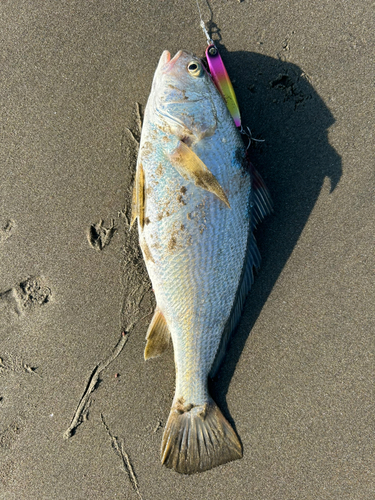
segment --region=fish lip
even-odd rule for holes
[[[168,50],[164,50],[160,58],[159,64],[163,66],[169,62],[171,58],[171,55],[169,51]]]
[[[181,50],[179,50],[172,59],[171,58],[168,64],[169,69],[173,66],[181,55],[182,55],[183,51]]]
[[[158,67],[161,71],[162,73],[166,73],[170,71],[173,67],[176,62],[183,52],[182,50],[179,50],[171,60],[171,55],[169,51],[168,50],[164,50],[160,58]]]

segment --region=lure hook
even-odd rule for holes
[[[250,127],[247,126],[245,130],[241,123],[241,127],[239,131],[241,134],[246,136],[249,140],[248,144],[246,148],[248,150],[250,147],[252,142],[265,142],[265,140],[263,139],[257,139],[253,138]]]

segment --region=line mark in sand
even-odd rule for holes
[[[122,440],[120,441],[117,437],[113,435],[106,422],[105,422],[103,414],[101,414],[102,423],[111,439],[112,446],[115,451],[120,457],[122,461],[124,470],[126,472],[133,487],[141,500],[142,496],[140,492],[138,482],[128,455],[124,448],[124,444]]]
[[[121,352],[129,337],[129,333],[123,332],[121,337],[117,344],[108,358],[98,363],[92,372],[87,383],[84,391],[70,425],[64,434],[64,438],[67,439],[74,435],[76,428],[83,422],[83,415],[88,407],[90,396],[95,389],[98,382],[100,373],[109,366],[109,365]]]
[[[109,228],[103,227],[104,220],[100,220],[98,224],[92,224],[89,228],[87,236],[89,243],[91,247],[97,250],[103,250],[103,248],[109,244],[116,230],[114,223],[114,219],[111,219]]]

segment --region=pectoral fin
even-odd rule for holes
[[[132,227],[137,217],[139,221],[141,228],[143,228],[144,222],[144,207],[145,203],[144,182],[144,174],[142,164],[141,162],[137,167],[136,176],[134,185],[133,189],[132,204],[132,211],[130,227]]]
[[[132,207],[131,214],[131,218],[130,227],[133,227],[135,221],[138,215],[137,199],[136,186],[136,182],[135,180],[133,187],[132,198],[132,202],[131,209]]]
[[[170,338],[170,333],[166,322],[164,316],[158,307],[157,307],[151,322],[148,329],[146,337],[147,343],[145,349],[144,356],[145,360],[151,358],[156,357],[163,353],[167,348],[169,344]]]
[[[179,141],[177,146],[173,152],[169,156],[172,164],[184,179],[194,182],[198,186],[214,194],[230,208],[230,204],[224,191],[215,177],[195,153],[183,142]]]

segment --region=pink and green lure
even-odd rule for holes
[[[213,43],[210,43],[206,50],[206,57],[213,82],[225,101],[228,109],[235,123],[236,127],[241,128],[241,118],[238,104],[236,96],[231,82],[221,57],[217,48]]]

